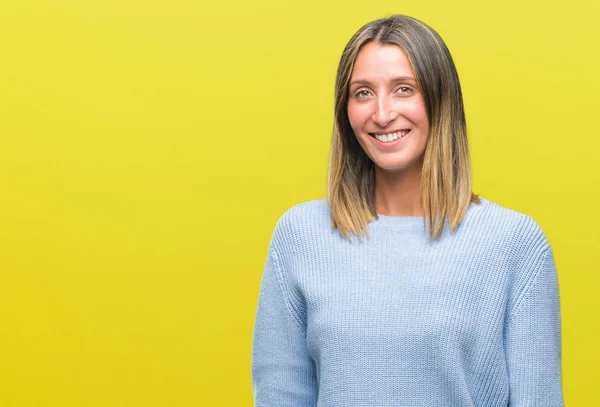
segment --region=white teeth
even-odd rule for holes
[[[400,131],[402,132],[397,132],[385,135],[374,134],[375,138],[382,142],[390,142],[395,140],[399,138],[399,137],[403,137],[410,131]]]

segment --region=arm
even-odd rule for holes
[[[558,279],[552,249],[548,247],[540,256],[532,279],[523,289],[508,321],[505,333],[505,340],[507,364],[510,387],[509,392],[509,407],[563,407],[561,360],[561,322]]]
[[[311,407],[316,405],[318,390],[314,363],[307,351],[306,340],[306,331],[299,316],[294,310],[285,290],[284,277],[274,248],[271,243],[263,274],[260,289],[253,336],[251,371],[255,407]]]

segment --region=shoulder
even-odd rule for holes
[[[490,248],[498,255],[506,275],[508,321],[531,292],[531,287],[538,284],[536,289],[555,289],[554,285],[538,286],[550,282],[555,285],[557,274],[553,249],[545,231],[537,220],[529,214],[517,211],[500,205],[496,203],[491,204],[486,227],[497,230],[497,244]],[[553,295],[554,291],[547,291],[548,295]]]
[[[287,209],[281,216],[279,220],[295,222],[305,222],[311,220],[318,220],[330,216],[328,202],[326,198],[319,198],[298,203]]]
[[[310,236],[318,235],[330,230],[331,218],[327,198],[321,198],[301,202],[294,205],[283,212],[279,217],[274,228],[272,239],[273,245],[281,247],[299,243],[306,240]]]
[[[540,251],[545,251],[550,245],[545,232],[540,224],[534,217],[529,214],[521,212],[482,197],[482,203],[486,209],[479,218],[479,224],[493,236],[510,246],[515,246],[521,249],[526,249]]]
[[[510,276],[515,279],[528,279],[539,269],[541,264],[548,255],[552,255],[552,247],[544,230],[538,221],[531,215],[501,205],[486,199],[482,200],[484,210],[477,216],[474,228],[478,230],[479,237],[478,242],[496,258],[500,258]]]

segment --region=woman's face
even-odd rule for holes
[[[383,45],[371,42],[362,48],[356,59],[350,81],[348,108],[349,121],[360,145],[376,166],[385,171],[404,172],[410,169],[420,171],[428,137],[428,121],[423,98],[417,86],[414,74],[407,57],[401,48],[395,45]],[[375,137],[385,135],[382,140]]]

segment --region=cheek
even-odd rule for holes
[[[425,107],[424,102],[421,97],[418,102],[419,103],[415,103],[413,112],[415,117],[415,119],[419,125],[420,125],[427,128],[428,126],[428,122],[427,113]]]
[[[350,124],[352,128],[356,130],[362,128],[365,123],[368,119],[369,115],[363,106],[360,106],[350,103],[349,102],[347,111]]]
[[[406,106],[404,111],[407,118],[413,123],[420,127],[428,127],[428,121],[426,111],[423,102],[416,102]]]

